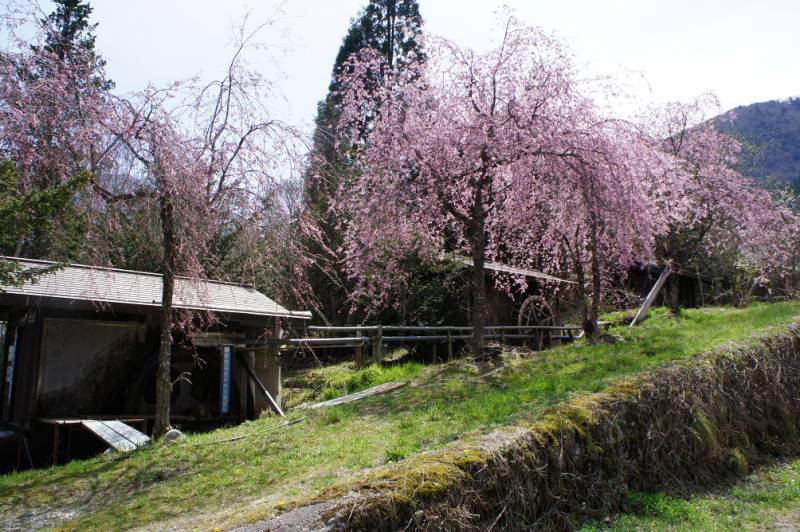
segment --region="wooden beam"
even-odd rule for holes
[[[361,391],[319,403],[309,404],[303,404],[294,408],[299,409],[313,409],[344,404],[356,401],[364,398],[388,393],[407,385],[408,381],[401,382],[396,381],[381,384]]]
[[[241,351],[236,351],[236,355],[239,361],[243,366],[249,377],[255,385],[256,389],[265,397],[268,403],[275,412],[277,414],[281,417],[285,417],[285,414],[253,370],[249,365],[247,360]]]
[[[652,305],[661,289],[672,271],[668,264],[661,273],[655,284],[650,291],[642,305],[630,325],[631,328],[643,321],[646,316],[649,309]]]

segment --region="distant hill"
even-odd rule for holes
[[[800,98],[791,98],[786,100],[762,102],[735,108],[721,115],[715,119],[720,129],[744,141],[746,146],[741,169],[746,174],[762,182],[780,182],[790,184],[800,192]]]

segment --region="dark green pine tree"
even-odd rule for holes
[[[337,93],[342,89],[336,76],[352,55],[367,48],[378,50],[384,58],[381,74],[399,69],[415,61],[424,60],[425,55],[419,42],[423,23],[416,0],[371,0],[365,9],[353,20],[337,54],[333,67],[332,78],[326,98],[318,103],[309,168],[305,176],[305,204],[320,223],[329,247],[335,250],[341,242],[339,222],[329,209],[331,201],[339,186],[354,171],[347,156],[351,148],[337,133],[340,111],[340,99]],[[346,309],[346,293],[343,287],[343,279],[334,268],[328,268],[327,273],[317,275],[314,284],[315,292],[319,298],[322,312],[329,320],[340,321],[346,317],[339,314]]]
[[[18,176],[14,164],[7,160],[0,160],[0,227],[0,255],[9,255],[13,253],[19,239],[27,235],[36,234],[48,234],[52,232],[57,221],[63,218],[64,214],[72,211],[72,201],[76,192],[88,184],[89,180],[88,172],[81,172],[65,183],[44,189],[21,192],[18,186]],[[16,285],[35,278],[46,270],[27,270],[15,262],[0,260],[0,285]],[[71,218],[78,224],[77,213],[73,212]]]
[[[90,24],[89,20],[93,10],[89,3],[82,0],[54,0],[56,9],[40,22],[46,29],[46,38],[44,48],[47,52],[53,53],[62,61],[69,62],[82,61],[80,67],[97,83],[107,90],[113,88],[113,82],[105,78],[101,72],[106,63],[96,51],[95,46],[96,37],[93,33],[99,24]]]
[[[41,114],[66,117],[53,127],[61,127],[63,123],[83,120],[79,104],[90,93],[105,92],[113,88],[113,83],[104,77],[105,62],[95,50],[95,37],[93,33],[98,24],[90,24],[91,6],[83,0],[54,0],[55,10],[40,21],[44,34],[44,43],[30,47],[36,61],[19,68],[16,73],[23,84],[33,84],[38,80],[66,74],[71,78],[69,85],[75,105],[66,104],[62,101],[37,101]],[[73,258],[80,252],[84,228],[82,218],[71,198],[64,195],[71,190],[73,197],[89,182],[84,174],[66,178],[43,163],[28,169],[27,186],[18,185],[17,189],[32,196],[22,202],[29,211],[27,215],[38,222],[18,225],[16,232],[17,238],[15,245],[10,249],[4,244],[4,253],[33,258],[44,258],[62,260]],[[58,141],[59,135],[48,126],[44,126],[32,133],[42,152],[55,152],[68,150]],[[42,198],[57,198],[61,202],[58,207]],[[75,168],[83,166],[76,159]],[[46,217],[52,217],[47,224]]]

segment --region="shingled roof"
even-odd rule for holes
[[[73,264],[38,276],[35,282],[26,282],[21,286],[0,285],[0,292],[37,297],[101,303],[159,307],[161,303],[162,283],[160,274]],[[176,281],[173,306],[177,308],[249,315],[310,319],[310,312],[288,310],[252,287],[216,281],[199,281],[179,277]],[[27,269],[40,269],[55,266],[54,262],[8,257],[0,259],[14,261]]]

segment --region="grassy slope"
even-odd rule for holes
[[[284,409],[290,409],[303,403],[307,403],[327,400],[391,381],[403,381],[414,377],[425,367],[419,362],[409,362],[383,367],[373,364],[357,369],[352,361],[343,363],[289,373],[284,376],[284,387],[282,393],[282,400]]]
[[[800,521],[800,459],[785,463],[759,470],[747,479],[729,488],[710,493],[699,494],[689,499],[673,497],[662,493],[648,494],[632,494],[630,502],[634,512],[619,517],[611,524],[585,526],[583,532],[602,530],[629,531],[695,530],[699,531],[716,530],[731,530],[796,529]]]
[[[77,462],[44,471],[34,471],[0,477],[0,520],[22,526],[26,521],[11,521],[24,512],[34,515],[53,511],[78,513],[60,523],[67,529],[117,529],[188,516],[179,526],[221,524],[230,519],[255,518],[314,493],[364,469],[423,450],[439,447],[471,431],[487,431],[533,415],[573,393],[601,390],[610,380],[715,347],[727,341],[744,338],[768,327],[787,324],[800,314],[800,302],[770,305],[755,305],[745,309],[712,309],[687,311],[680,319],[668,319],[661,310],[636,330],[622,328],[612,331],[625,337],[625,342],[612,345],[575,344],[523,358],[507,357],[505,369],[489,374],[491,367],[479,367],[460,362],[439,366],[409,368],[403,375],[416,375],[412,385],[392,394],[320,411],[290,413],[289,419],[306,418],[303,422],[232,442],[209,444],[213,441],[263,430],[283,422],[271,417],[222,431],[188,437],[185,445],[141,450],[114,462],[101,458]]]

